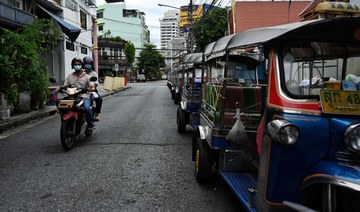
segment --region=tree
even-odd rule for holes
[[[133,61],[134,63],[135,55],[135,49],[134,44],[130,41],[128,41],[125,45],[125,53],[127,64],[128,66],[132,66]]]
[[[224,33],[228,30],[227,23],[227,10],[222,8],[218,8],[213,10],[209,10],[207,14],[200,19],[196,21],[195,22],[192,27],[193,36],[194,36],[196,44],[196,48],[195,52],[201,52],[204,50],[205,46],[212,42],[217,40],[225,35]]]
[[[156,46],[151,44],[145,44],[143,49],[140,53],[139,62],[137,65],[140,71],[139,72],[144,74],[147,76],[157,76],[157,72],[159,72],[160,68],[164,68],[165,66],[165,62],[163,57],[160,53],[160,52],[155,49]]]

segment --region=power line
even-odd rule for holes
[[[144,26],[154,28],[161,28],[158,26],[150,26],[142,24],[132,23],[118,20],[107,18],[103,18],[101,19],[108,20],[112,21],[126,24],[131,25],[142,26],[142,27]],[[98,23],[98,25],[100,25],[103,23]]]

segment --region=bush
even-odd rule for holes
[[[12,103],[16,107],[18,102],[19,92],[30,91],[34,104],[45,100],[48,93],[49,77],[46,63],[40,60],[39,53],[47,51],[49,49],[58,42],[59,37],[59,33],[56,29],[51,20],[39,19],[35,19],[34,23],[26,26],[18,32],[13,32],[6,29],[0,28],[0,92],[7,94],[8,101]]]

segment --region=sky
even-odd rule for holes
[[[159,20],[163,17],[165,12],[168,10],[173,10],[173,8],[167,7],[161,7],[157,4],[164,4],[176,7],[184,6],[189,4],[191,2],[188,0],[125,0],[126,8],[129,9],[137,9],[145,13],[146,17],[145,22],[148,27],[150,31],[150,42],[154,44],[160,49],[160,24]],[[104,0],[96,0],[96,6],[107,4]],[[197,1],[192,1],[195,2]]]

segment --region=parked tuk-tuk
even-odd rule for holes
[[[183,64],[181,64],[175,69],[174,74],[173,92],[173,96],[174,104],[179,104],[179,103],[181,100],[181,95],[184,84],[184,83]]]
[[[200,121],[200,114],[199,116],[201,101],[201,83],[202,65],[203,53],[192,53],[184,56],[182,64],[182,70],[183,82],[184,82],[181,94],[181,99],[179,107],[177,111],[177,128],[179,133],[184,133],[186,129],[186,125],[189,124],[195,128],[199,125]]]
[[[173,70],[169,71],[168,75],[167,86],[169,89],[171,95],[171,99],[174,99],[175,94],[175,90],[174,86],[175,82],[175,72],[176,71]]]
[[[213,49],[204,54],[204,69],[207,73],[203,85],[203,91],[200,115],[201,120],[193,139],[193,148],[192,157],[195,162],[195,176],[199,183],[208,183],[215,170],[231,188],[248,211],[288,211],[290,207],[299,209],[303,206],[318,211],[360,211],[360,17],[344,18],[322,19],[248,30],[222,38],[208,46]]]

